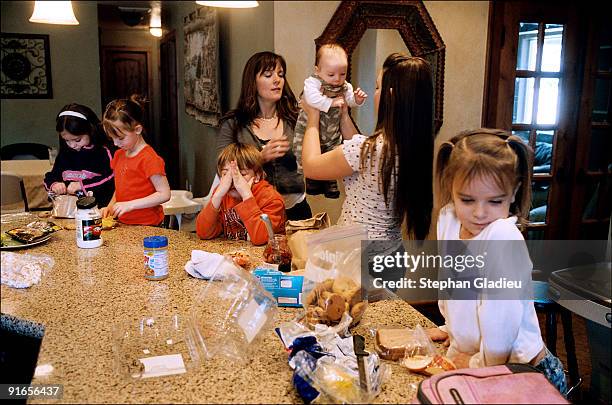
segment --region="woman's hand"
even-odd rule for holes
[[[240,172],[235,161],[230,162],[230,166],[232,177],[233,184],[235,189],[240,195],[243,201],[247,200],[253,196],[251,189],[255,178],[253,177],[247,182]]]
[[[67,193],[67,189],[65,184],[62,182],[56,182],[51,185],[51,191],[52,191],[56,194],[65,194]]]
[[[316,121],[318,128],[318,124],[320,116],[320,111],[316,108],[309,105],[305,100],[301,100],[300,104],[302,108],[306,113],[308,118],[308,122],[311,123],[315,123]],[[339,108],[343,109],[347,109],[346,103],[345,103]]]
[[[214,208],[218,210],[221,204],[221,200],[227,193],[230,189],[233,183],[231,171],[226,171],[221,177],[220,182],[211,198],[211,202]]]
[[[79,182],[70,182],[67,188],[67,193],[72,195],[76,194],[77,191],[81,190],[81,186]]]
[[[281,157],[285,155],[289,151],[290,147],[287,137],[283,135],[281,138],[272,139],[262,148],[261,153],[262,158],[264,162],[268,162]]]

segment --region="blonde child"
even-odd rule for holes
[[[225,147],[221,152],[217,160],[217,171],[221,179],[208,204],[197,217],[196,226],[197,235],[203,239],[211,239],[223,233],[228,239],[245,240],[249,238],[254,245],[262,245],[268,241],[268,235],[264,222],[259,218],[262,213],[268,214],[275,233],[284,233],[285,209],[283,197],[264,178],[263,164],[259,150],[254,145],[238,143],[234,143]]]
[[[161,204],[170,199],[170,187],[166,177],[164,161],[145,141],[143,137],[144,131],[143,123],[144,107],[144,100],[137,95],[133,95],[128,99],[120,99],[112,101],[107,105],[103,118],[104,130],[118,148],[111,163],[115,176],[115,193],[107,207],[102,208],[103,217],[111,216],[118,217],[120,222],[128,224],[148,225],[157,226],[163,222],[164,216]]]
[[[439,214],[437,225],[438,240],[525,241],[515,223],[525,219],[529,213],[530,199],[532,150],[519,138],[501,130],[480,129],[462,133],[441,145],[437,159],[436,178],[438,189],[438,207],[442,207]],[[470,300],[439,300],[439,308],[445,319],[445,325],[428,331],[434,340],[448,339],[449,346],[447,356],[453,360],[459,368],[491,366],[510,362],[531,364],[544,373],[549,380],[565,395],[567,389],[561,361],[549,352],[542,339],[537,317],[532,300],[502,300],[482,299],[478,301]],[[525,246],[520,257],[512,257],[512,262],[522,264],[514,267],[517,275],[531,278],[532,264]]]
[[[321,46],[317,52],[315,61],[314,74],[305,80],[303,93],[304,101],[321,112],[319,121],[321,149],[323,153],[331,150],[342,143],[343,138],[340,127],[341,115],[341,109],[345,104],[351,107],[361,106],[367,97],[366,93],[359,88],[354,91],[352,85],[345,81],[348,67],[348,58],[345,50],[337,44],[327,44]],[[312,195],[323,194],[328,198],[339,198],[339,192],[336,180],[318,180],[306,179],[306,192]],[[302,161],[302,144],[307,122],[307,114],[301,109],[296,125],[293,147],[300,170]]]
[[[63,107],[56,118],[56,130],[59,134],[60,144],[59,152],[51,171],[45,174],[44,185],[47,190],[56,194],[69,194],[73,195],[80,191],[92,192],[99,206],[106,206],[111,199],[114,192],[113,172],[110,165],[112,158],[111,150],[99,119],[89,107],[75,103],[71,103]],[[85,190],[81,190],[81,184],[77,181],[64,180],[64,172],[86,170],[94,174],[89,178],[82,181]]]

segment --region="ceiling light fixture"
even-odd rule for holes
[[[151,10],[149,26],[149,30],[151,34],[156,37],[161,37],[163,34],[161,19],[161,1],[151,1]]]
[[[199,5],[213,7],[236,8],[251,8],[258,7],[259,4],[258,1],[195,1]]]
[[[68,25],[79,25],[79,22],[76,18],[73,11],[71,1],[41,1],[37,0],[34,4],[34,8],[33,13],[29,20],[30,22],[37,23]]]

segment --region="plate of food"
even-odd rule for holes
[[[5,250],[14,250],[26,248],[42,244],[49,240],[52,236],[52,234],[47,234],[33,240],[26,242],[20,241],[11,237],[6,231],[1,234],[1,245],[0,249]]]
[[[52,222],[40,221],[35,221],[23,226],[19,226],[1,233],[1,249],[5,250],[25,248],[41,244],[49,240],[54,232],[63,229],[58,225]]]

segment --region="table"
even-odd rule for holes
[[[243,366],[220,357],[205,361],[195,372],[169,377],[155,378],[132,382],[124,380],[113,371],[112,332],[113,323],[139,314],[156,313],[187,313],[193,305],[193,298],[208,282],[190,277],[183,268],[193,249],[222,253],[245,246],[253,258],[261,258],[264,249],[242,242],[214,240],[201,242],[194,234],[153,227],[119,225],[116,229],[103,232],[104,245],[96,249],[77,249],[73,229],[56,232],[48,243],[29,249],[28,253],[52,255],[57,263],[39,284],[23,291],[1,285],[1,310],[5,314],[44,325],[44,334],[37,365],[51,365],[54,369],[49,375],[34,377],[33,384],[64,384],[63,403],[114,403],[183,402],[210,403],[302,403],[291,384],[292,372],[287,363],[287,354],[275,333],[271,330],[266,333],[255,353]],[[366,336],[366,348],[373,352],[373,338],[369,332],[370,328],[386,325],[399,325],[414,327],[417,323],[430,328],[432,323],[402,300],[371,303],[356,331]],[[143,276],[143,237],[162,234],[169,238],[169,277],[162,281],[148,281]],[[375,401],[383,403],[407,403],[414,397],[417,384],[423,377],[410,373],[398,365],[390,363],[393,374]],[[280,308],[275,325],[294,318],[297,309]],[[30,402],[51,402],[46,400],[35,399]]]
[[[28,201],[28,205],[30,209],[49,208],[53,206],[48,200],[48,195],[43,183],[44,177],[52,168],[48,160],[3,160],[1,163],[1,170],[7,172],[11,172],[22,177],[24,184]]]

